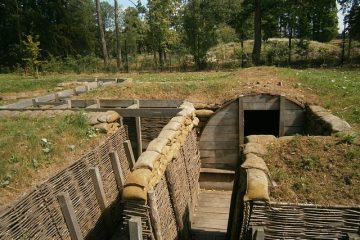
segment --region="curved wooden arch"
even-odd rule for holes
[[[200,151],[202,168],[235,169],[238,160],[240,156],[240,147],[244,141],[244,111],[269,110],[279,110],[279,132],[278,136],[282,136],[293,135],[299,133],[303,133],[305,124],[305,107],[302,105],[284,96],[265,94],[252,95],[242,96],[227,103],[218,110],[209,120],[204,128],[200,137]]]

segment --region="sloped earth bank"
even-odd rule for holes
[[[307,137],[299,136],[282,138],[275,144],[268,145],[268,153],[264,158],[270,171],[273,184],[271,191],[271,201],[279,202],[300,203],[308,203],[326,205],[360,205],[360,141],[356,140],[348,135],[343,136],[325,137]]]

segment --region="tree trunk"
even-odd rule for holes
[[[292,41],[293,29],[291,26],[290,29],[288,41],[289,41],[288,44],[288,66],[291,66],[291,61],[292,61],[291,57],[292,51]]]
[[[96,0],[96,9],[98,25],[99,32],[100,38],[100,43],[102,47],[102,51],[104,60],[105,67],[108,67],[109,63],[108,55],[107,51],[107,47],[105,37],[101,15],[100,0]]]
[[[253,62],[255,65],[259,65],[260,63],[260,58],[262,41],[261,26],[261,17],[262,19],[261,12],[261,0],[255,0],[254,13],[254,44],[253,48],[252,57]]]
[[[119,27],[118,16],[118,1],[116,0],[114,0],[115,18],[115,23],[116,39],[117,57],[117,66],[118,70],[121,69],[121,64],[122,58],[121,54],[120,37]]]
[[[352,42],[352,38],[351,33],[349,30],[349,34],[348,47],[348,53],[347,55],[348,63],[351,63],[351,54]]]
[[[345,53],[346,37],[346,33],[345,26],[342,34],[342,49],[341,62],[342,66],[345,62]]]
[[[22,43],[21,31],[20,16],[19,5],[17,0],[15,0],[16,9],[17,21],[17,31],[19,44],[21,47]]]

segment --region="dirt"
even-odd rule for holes
[[[291,140],[282,140],[280,144],[269,146],[270,153],[264,158],[270,170],[274,185],[271,189],[271,200],[278,202],[305,203],[328,205],[360,205],[360,142],[347,143],[348,138],[342,137],[306,137],[296,136]]]

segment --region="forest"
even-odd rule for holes
[[[0,72],[24,72],[103,71],[160,70],[174,69],[178,70],[245,67],[259,65],[294,66],[336,66],[344,64],[358,64],[360,60],[360,1],[356,0],[191,0],[148,0],[146,7],[139,2],[133,2],[133,7],[121,8],[121,1],[79,0],[3,0],[0,4]],[[339,33],[338,23],[338,6],[345,17],[343,33]]]

